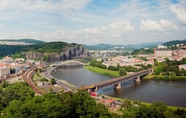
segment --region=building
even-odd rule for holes
[[[157,49],[167,49],[167,46],[161,45],[156,46],[159,48]]]
[[[7,76],[11,75],[10,74],[10,68],[8,67],[0,67],[0,78]]]
[[[179,69],[181,70],[182,69],[186,70],[186,64],[181,64],[183,65],[179,65]]]
[[[154,54],[156,58],[168,58],[172,57],[173,53],[173,51],[172,50],[162,49],[158,49],[154,48]]]

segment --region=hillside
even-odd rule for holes
[[[33,45],[26,46],[14,45],[0,45],[0,57],[9,56],[13,56],[13,58],[17,58],[22,57],[20,58],[26,57],[27,59],[31,58],[32,59],[42,59],[45,61],[57,61],[70,59],[78,57],[86,57],[90,56],[88,51],[84,49],[85,48],[81,46],[76,44],[77,43],[56,42],[46,42],[44,43],[40,43]]]
[[[160,44],[165,43],[161,41],[156,41],[158,42],[151,42],[145,43],[135,44],[121,45],[104,44],[90,45],[86,45],[82,44],[82,46],[89,50],[102,50],[113,49],[117,49],[115,50],[119,49],[119,50],[121,49],[130,50],[144,48],[153,48]]]
[[[162,45],[169,46],[179,44],[183,44],[181,43],[185,44],[186,43],[186,39],[182,39],[184,40],[175,40],[163,43]]]
[[[1,39],[0,41],[4,41],[13,42],[19,42],[32,43],[36,44],[40,43],[44,43],[44,41],[33,39]]]

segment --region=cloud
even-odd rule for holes
[[[145,31],[150,31],[159,32],[164,31],[162,32],[167,31],[171,31],[179,29],[178,28],[178,26],[171,22],[166,20],[161,19],[158,24],[156,21],[155,21],[148,19],[147,21],[141,20],[141,23],[140,30]]]
[[[163,26],[164,30],[169,30],[167,31],[176,30],[178,29],[178,26],[169,21],[161,19],[160,22],[161,25]]]
[[[25,11],[32,11],[49,12],[63,12],[67,10],[80,10],[85,8],[87,4],[91,2],[91,0],[56,0],[58,1],[52,0],[20,0],[1,0],[0,3],[0,11],[8,10]]]
[[[77,30],[58,30],[53,33],[51,37],[51,38],[58,39],[78,40],[79,40],[79,42],[85,43],[92,42],[96,43],[100,43],[105,41],[106,42],[111,42],[111,40],[115,40],[119,38],[121,38],[121,36],[125,35],[126,32],[132,31],[134,30],[134,26],[131,25],[129,21],[122,21],[114,23],[113,23],[106,26],[97,26],[97,27],[81,29]]]
[[[148,19],[147,21],[141,20],[141,24],[140,29],[144,31],[164,31],[163,27],[161,27],[163,26],[159,24],[155,21]]]
[[[179,8],[175,6],[171,6],[170,8],[173,13],[176,14],[178,19],[183,22],[186,23],[186,12],[183,8]]]

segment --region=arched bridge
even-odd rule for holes
[[[140,71],[133,74],[132,75],[122,76],[114,79],[108,80],[94,84],[89,85],[82,87],[79,88],[79,90],[82,90],[95,91],[99,89],[102,89],[107,87],[114,86],[114,88],[119,89],[121,89],[121,83],[132,80],[140,81],[140,76],[143,76],[148,74],[152,72],[154,70],[152,69],[148,69],[146,70]]]
[[[74,60],[69,60],[65,61],[61,62],[63,61],[60,62],[56,62],[50,65],[53,67],[57,67],[66,65],[69,66],[78,66],[76,65],[81,66],[85,65],[84,64],[84,63]]]

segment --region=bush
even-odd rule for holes
[[[53,78],[52,77],[51,82],[52,85],[56,84],[56,80]]]

